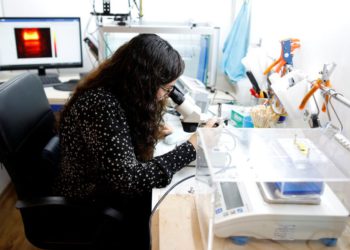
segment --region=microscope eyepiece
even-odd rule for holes
[[[170,93],[169,96],[175,104],[180,105],[184,102],[185,98],[184,94],[181,92],[179,88],[175,85],[173,89]]]

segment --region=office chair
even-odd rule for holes
[[[92,203],[84,203],[71,201],[63,197],[51,196],[51,187],[58,166],[59,156],[59,140],[54,128],[55,122],[54,114],[49,104],[39,77],[33,74],[25,73],[14,78],[0,85],[0,161],[6,168],[15,187],[18,199],[16,206],[20,211],[25,231],[26,237],[34,246],[45,249],[107,249],[111,246],[116,250],[121,241],[116,240],[116,236],[121,235],[123,226],[123,216],[119,211],[108,207],[99,207]]]

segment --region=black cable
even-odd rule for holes
[[[136,1],[137,0],[133,0],[134,4],[136,7],[138,11],[139,12],[140,10],[138,5]],[[141,13],[139,13],[139,14],[140,14]]]
[[[181,183],[191,178],[195,177],[195,175],[191,175],[189,176],[184,178],[176,183],[167,190],[158,201],[153,208],[151,212],[151,214],[149,220],[149,226],[150,244],[150,250],[152,249],[152,240],[151,225],[153,216],[155,212],[161,203],[172,190]]]

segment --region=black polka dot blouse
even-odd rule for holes
[[[195,159],[196,152],[192,144],[188,142],[183,143],[170,152],[146,162],[141,162],[136,159],[127,120],[124,111],[115,96],[105,88],[98,88],[87,91],[76,100],[61,122],[59,134],[60,138],[61,158],[60,170],[55,186],[56,193],[72,198],[91,200],[98,196],[115,193],[125,195],[139,194],[150,191],[153,187],[163,187],[170,183],[173,174]]]

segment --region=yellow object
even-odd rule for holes
[[[264,92],[262,91],[260,91],[259,96],[260,98],[264,98]]]
[[[309,148],[304,144],[299,142],[295,142],[295,143],[297,147],[301,153],[307,156],[309,151]]]

